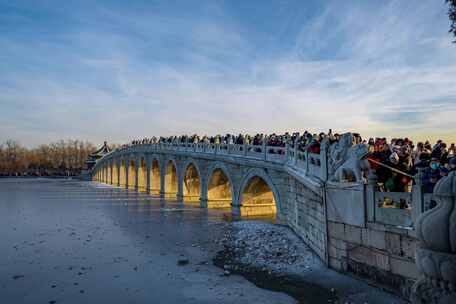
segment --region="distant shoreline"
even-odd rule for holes
[[[81,179],[81,177],[80,175],[74,176],[63,176],[56,175],[52,176],[0,176],[0,179],[4,179],[8,178],[15,179],[27,179],[40,178],[59,179]]]

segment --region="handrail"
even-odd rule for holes
[[[415,177],[411,175],[402,171],[387,165],[370,158],[366,158],[369,159],[367,160],[381,166],[389,169],[395,172],[408,177],[413,178]]]

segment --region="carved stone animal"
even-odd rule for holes
[[[343,134],[338,142],[331,145],[329,149],[328,158],[328,163],[329,175],[333,175],[338,168],[348,159],[348,154],[351,148],[353,147],[354,143],[353,135],[350,133]]]
[[[348,153],[348,157],[346,161],[341,165],[338,168],[335,172],[332,181],[343,182],[359,182],[363,181],[363,173],[369,171],[369,163],[366,157],[369,153],[367,145],[362,144],[358,144],[349,149]]]

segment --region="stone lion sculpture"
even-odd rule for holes
[[[331,179],[332,181],[343,182],[360,182],[364,180],[364,176],[363,173],[369,171],[369,163],[367,159],[367,156],[369,152],[367,145],[362,144],[358,144],[353,146],[346,151],[346,160],[336,169],[332,178]]]
[[[340,167],[348,158],[348,154],[351,148],[354,144],[354,139],[352,133],[346,133],[341,136],[339,141],[333,144],[329,148],[328,159],[328,163],[329,175],[333,175],[339,166]]]

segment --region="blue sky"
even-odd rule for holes
[[[365,136],[409,136],[416,139],[437,139],[456,140],[456,45],[452,45],[444,0],[346,1],[243,1],[239,0],[221,1],[0,1],[0,100],[2,123],[0,139],[14,138],[29,146],[64,138],[77,138],[99,143],[106,139],[111,142],[123,143],[136,137],[190,133],[218,133],[302,131],[308,129],[316,132],[332,128],[339,132],[356,131]]]

